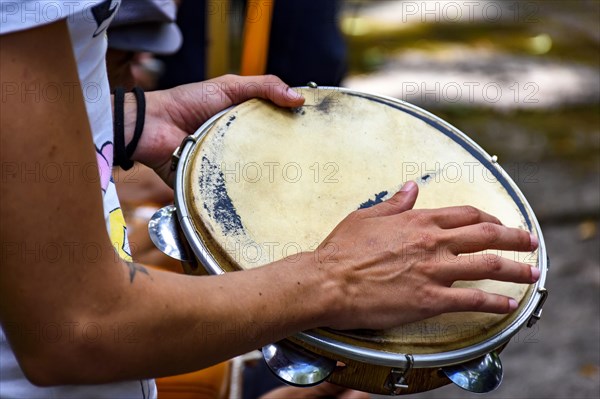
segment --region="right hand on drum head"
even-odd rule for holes
[[[456,280],[479,280],[488,279],[525,284],[535,283],[539,277],[539,270],[527,264],[513,261],[493,254],[473,254],[485,250],[534,251],[538,245],[537,237],[523,230],[506,227],[495,217],[470,206],[412,210],[419,192],[415,182],[408,182],[391,199],[370,208],[357,210],[344,219],[323,242],[316,251],[317,267],[328,274],[329,281],[334,282],[339,293],[339,308],[332,310],[327,327],[339,329],[366,328],[379,329],[388,328],[449,312],[472,311],[495,313],[510,313],[519,306],[514,299],[476,289],[451,287]]]

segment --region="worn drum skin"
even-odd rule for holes
[[[317,329],[290,337],[290,341],[325,357],[343,362],[328,379],[334,383],[374,393],[385,394],[413,393],[432,389],[450,382],[443,368],[480,357],[502,348],[521,327],[532,324],[539,318],[546,293],[544,286],[547,268],[544,241],[534,214],[522,194],[494,158],[454,127],[415,106],[393,99],[337,88],[313,88],[300,88],[306,99],[305,105],[295,109],[283,109],[260,99],[251,100],[215,116],[183,144],[177,156],[176,208],[183,232],[198,260],[212,274],[252,268],[304,251],[314,250],[342,219],[354,210],[374,205],[392,196],[408,179],[419,183],[420,192],[415,208],[434,208],[469,204],[498,217],[504,225],[528,230],[539,237],[539,249],[531,253],[493,251],[499,255],[540,267],[540,280],[532,285],[493,281],[457,281],[454,286],[473,287],[513,297],[519,301],[521,307],[509,316],[472,312],[446,314],[392,329],[378,331],[366,330],[340,331]]]

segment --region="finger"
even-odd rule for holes
[[[302,388],[306,390],[305,392],[309,392],[308,389],[311,389],[309,397],[318,397],[322,398],[327,397],[336,397],[342,393],[347,390],[347,388],[327,382],[324,382],[320,384],[310,388]]]
[[[368,393],[354,390],[350,390],[348,389],[340,395],[337,397],[340,399],[370,399],[371,396]]]
[[[518,308],[518,304],[515,299],[505,296],[486,292],[478,289],[464,288],[448,288],[440,293],[443,303],[443,312],[458,312],[469,311],[503,314],[510,313]]]
[[[408,181],[397,193],[387,200],[360,211],[366,217],[372,217],[389,216],[403,212],[412,209],[416,201],[418,194],[418,187],[414,181]]]
[[[304,101],[302,95],[292,89],[280,79],[274,75],[248,76],[227,75],[213,80],[218,83],[221,89],[227,96],[231,102],[231,105],[240,103],[253,98],[260,98],[269,100],[282,107],[297,107],[303,105]]]
[[[525,284],[535,283],[539,277],[539,269],[528,264],[514,261],[492,254],[480,254],[478,255],[472,255],[460,256],[456,258],[449,264],[441,268],[437,272],[436,277],[449,282],[453,282],[459,280],[465,280],[470,281],[488,279]]]
[[[453,207],[449,207],[429,210],[425,211],[432,214],[431,218],[438,226],[444,229],[448,229],[486,222],[502,225],[502,223],[496,217],[478,209],[472,206],[457,206]]]
[[[266,393],[259,397],[259,399],[277,399],[293,397],[299,397],[297,398],[307,397],[303,391],[303,388],[290,387],[282,387],[274,389]]]
[[[446,230],[441,230],[442,242],[446,242],[449,250],[456,255],[463,253],[471,253],[491,249],[519,251],[531,251],[536,249],[538,245],[538,241],[536,236],[522,229],[512,228],[507,227],[488,222]]]

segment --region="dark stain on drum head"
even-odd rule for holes
[[[292,112],[298,115],[305,115],[306,113],[306,112],[303,108],[303,107],[292,108]]]
[[[388,191],[383,191],[375,195],[375,199],[369,199],[365,202],[360,205],[358,209],[364,209],[380,203],[383,202],[383,198],[387,195],[388,195]]]
[[[213,193],[213,199],[212,203],[205,202],[203,206],[212,218],[219,223],[226,234],[238,234],[242,232],[244,228],[241,219],[236,210],[227,192],[224,176],[218,165],[213,164],[208,158],[203,157],[201,165],[202,177],[199,182],[202,191]]]
[[[316,106],[317,110],[323,113],[327,114],[330,112],[332,107],[338,102],[334,97],[333,95],[328,95],[318,104]]]
[[[233,115],[231,117],[230,115],[228,122],[227,121],[226,125],[228,128],[233,122],[234,120],[235,122],[236,117],[237,116]]]

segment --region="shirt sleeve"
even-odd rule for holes
[[[111,0],[21,0],[0,0],[0,35],[12,33],[37,27],[55,22],[63,19],[79,17],[94,20],[94,9],[101,3],[108,3],[106,7],[110,7]]]

